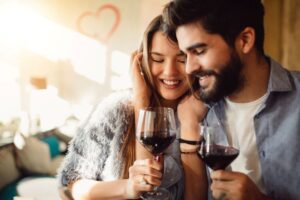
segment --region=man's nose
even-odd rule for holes
[[[200,63],[198,63],[197,58],[196,58],[193,56],[188,56],[187,55],[186,64],[185,70],[187,74],[191,74],[196,71],[199,71],[201,67]]]

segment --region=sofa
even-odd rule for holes
[[[53,130],[41,133],[34,136],[25,137],[20,134],[15,136],[13,142],[0,146],[0,200],[13,200],[15,196],[23,196],[18,193],[18,187],[19,183],[24,181],[33,177],[55,177],[57,169],[62,161],[65,153],[67,144],[70,139],[63,136],[56,130]]]

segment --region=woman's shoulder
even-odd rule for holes
[[[133,114],[133,107],[131,101],[132,91],[128,90],[121,91],[115,92],[106,97],[99,102],[92,110],[90,114],[79,126],[80,130],[79,132],[91,132],[90,130],[94,130],[93,132],[97,132],[98,138],[101,135],[105,134],[108,138],[112,138],[116,133],[123,132],[127,128],[129,124],[130,118]],[[102,134],[98,133],[102,132]]]
[[[81,122],[77,129],[75,137],[72,139],[71,144],[83,146],[83,144],[86,144],[86,147],[92,144],[97,144],[102,143],[108,146],[113,139],[113,138],[121,136],[127,128],[129,124],[128,119],[132,116],[133,110],[131,104],[131,91],[121,91],[119,92],[115,92],[111,94],[99,102],[92,110],[89,115],[85,120]]]

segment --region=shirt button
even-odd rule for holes
[[[265,151],[260,151],[261,158],[262,156],[264,159],[265,155]]]

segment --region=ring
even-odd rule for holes
[[[141,180],[138,182],[143,185],[147,185],[147,183],[145,179],[145,174],[143,174]]]

